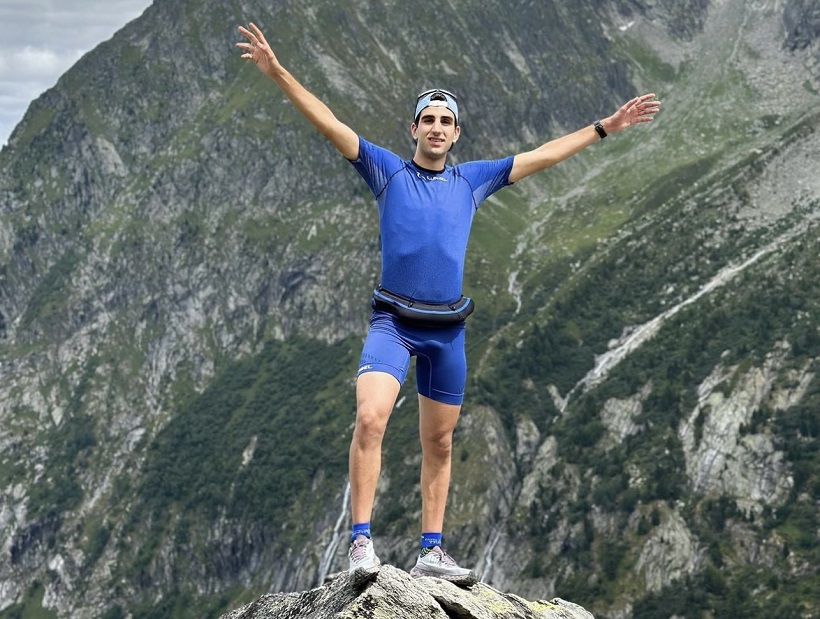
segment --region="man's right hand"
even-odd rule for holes
[[[280,64],[260,29],[252,21],[247,29],[241,26],[237,29],[248,40],[235,43],[243,51],[241,59],[252,60],[261,71],[275,82],[296,108],[323,136],[327,138],[342,155],[352,161],[358,157],[359,143],[359,136],[346,125],[338,120],[328,106],[307,90]]]
[[[279,63],[271,48],[268,44],[262,32],[255,24],[251,22],[248,29],[241,26],[237,30],[248,40],[236,43],[236,46],[244,51],[240,58],[247,60],[252,60],[260,70],[267,75],[272,76],[275,70],[280,67]]]

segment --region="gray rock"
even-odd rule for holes
[[[224,615],[220,619],[331,619],[375,619],[380,618],[403,619],[431,618],[490,619],[593,619],[592,615],[580,606],[560,599],[528,601],[512,594],[500,592],[481,582],[469,588],[461,588],[443,580],[432,578],[413,579],[406,572],[386,564],[377,574],[362,578],[353,578],[342,572],[321,587],[298,593],[281,593],[264,595],[254,602]]]

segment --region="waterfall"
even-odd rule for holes
[[[479,574],[481,581],[490,585],[493,565],[493,552],[501,536],[500,526],[496,525],[496,529],[493,533],[484,551]]]
[[[343,539],[347,539],[347,530],[344,526],[348,519],[350,494],[350,485],[348,480],[345,485],[341,510],[335,523],[330,542],[326,548],[320,562],[318,573],[318,587],[323,584],[328,574],[334,557],[339,546]]]

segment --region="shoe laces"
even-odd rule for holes
[[[371,542],[369,538],[363,536],[359,536],[351,543],[350,556],[352,559],[357,561],[363,559],[367,556],[367,549]]]
[[[449,555],[445,552],[440,547],[436,546],[429,552],[437,554],[439,558],[439,562],[444,565],[458,567],[456,561]]]

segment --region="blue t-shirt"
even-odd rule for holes
[[[513,162],[513,156],[502,159],[470,162],[446,167],[442,172],[429,171],[359,137],[359,157],[351,162],[367,183],[376,198],[380,224],[382,268],[381,285],[392,292],[423,302],[442,303],[458,299],[461,295],[465,257],[469,233],[474,214],[481,203],[500,188],[510,184],[509,177]]]

